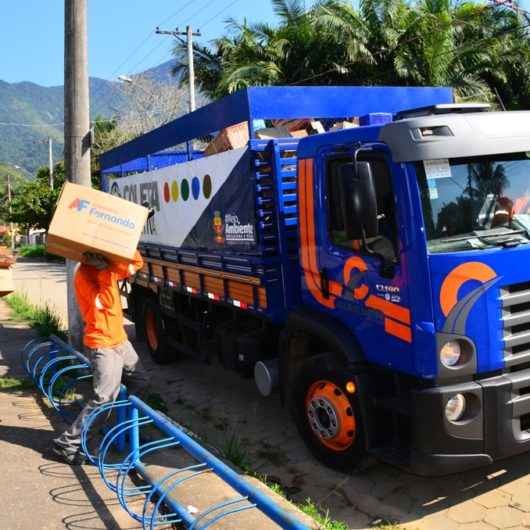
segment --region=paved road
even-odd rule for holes
[[[367,469],[350,474],[334,472],[318,464],[303,446],[286,411],[282,408],[277,397],[266,399],[259,396],[252,382],[214,365],[209,366],[183,358],[162,369],[151,362],[143,345],[137,344],[138,349],[144,358],[156,391],[163,395],[170,409],[170,415],[196,432],[209,442],[223,449],[235,440],[239,459],[244,458],[258,471],[279,481],[294,499],[301,502],[309,496],[329,510],[332,516],[348,523],[351,529],[366,529],[378,518],[400,521],[409,530],[490,530],[494,528],[530,528],[530,455],[525,455],[478,470],[437,479],[427,479],[416,477],[379,463],[372,463]],[[15,270],[17,283],[23,288],[27,285],[26,278],[32,277],[32,290],[40,283],[33,276],[41,275],[40,285],[46,286],[47,293],[31,292],[33,300],[46,295],[56,307],[65,299],[64,273],[53,267],[18,264]]]

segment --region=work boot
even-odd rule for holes
[[[75,450],[69,449],[63,446],[55,441],[53,441],[52,448],[52,452],[57,456],[63,461],[69,465],[75,466],[82,465],[86,462],[86,458],[80,449]]]

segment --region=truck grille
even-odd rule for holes
[[[526,282],[503,287],[500,292],[500,299],[502,306],[503,338],[504,338],[504,354],[505,366],[508,368],[513,368],[522,364],[530,363],[530,282]]]

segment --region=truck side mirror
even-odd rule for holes
[[[377,203],[374,183],[370,165],[366,162],[344,164],[340,169],[339,181],[340,191],[340,206],[346,237],[355,240],[364,239],[374,237],[378,234]]]
[[[341,165],[338,174],[339,200],[340,216],[342,219],[345,235],[347,239],[360,239],[360,227],[354,212],[353,199],[355,180],[354,162]]]
[[[367,162],[357,162],[355,180],[353,199],[354,211],[358,217],[359,223],[362,228],[361,232],[364,232],[364,238],[372,238],[377,236],[379,232],[377,213],[377,198],[374,180],[371,165]]]

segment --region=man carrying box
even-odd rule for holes
[[[84,344],[88,350],[93,370],[93,395],[73,423],[66,431],[53,441],[53,452],[72,465],[84,463],[84,456],[80,450],[83,422],[94,409],[117,398],[119,393],[123,372],[128,380],[128,386],[132,393],[147,390],[148,380],[139,358],[125,332],[118,280],[123,280],[136,273],[143,266],[143,260],[137,251],[132,262],[108,263],[104,257],[98,254],[84,253],[82,262],[75,275],[75,291],[84,325]]]

